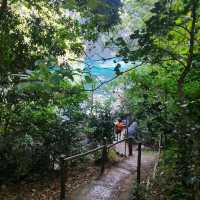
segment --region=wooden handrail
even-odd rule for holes
[[[65,162],[80,158],[89,154],[95,153],[96,152],[100,150],[102,150],[102,162],[101,173],[103,173],[105,165],[105,160],[107,152],[108,149],[118,144],[123,142],[128,141],[128,138],[125,138],[125,139],[118,141],[112,144],[106,145],[106,144],[91,150],[83,153],[77,154],[69,157],[65,157],[67,156],[63,154],[60,156],[60,163],[61,181],[61,185],[60,200],[66,200],[65,189],[65,177],[64,164]],[[138,158],[137,175],[137,182],[140,183],[140,177],[141,159],[141,142],[137,141],[135,142],[138,143]]]
[[[85,156],[89,154],[91,154],[103,149],[105,145],[103,145],[101,146],[86,152],[78,154],[68,157],[65,157],[67,156],[62,154],[61,156],[62,156],[64,161],[68,161],[80,158],[81,157]],[[114,146],[127,140],[126,137],[125,139],[118,141],[115,143],[107,145],[107,148],[110,148]]]
[[[124,139],[119,141],[118,141],[115,143],[107,145],[107,148],[110,148],[116,145],[125,141],[127,141],[127,138]]]
[[[89,154],[94,153],[104,148],[105,145],[101,146],[86,152],[78,154],[68,157],[65,156],[64,159],[64,161],[68,161],[80,158],[81,157],[85,156]]]

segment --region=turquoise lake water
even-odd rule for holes
[[[91,68],[90,70],[92,74],[93,75],[98,77],[102,80],[108,80],[116,75],[114,70],[117,63],[120,63],[121,67],[120,70],[123,71],[127,70],[130,66],[130,64],[126,64],[118,59],[116,62],[116,59],[113,59],[105,61],[97,61],[90,59],[89,61],[89,59],[85,61],[89,66]],[[88,67],[87,64],[86,67]]]

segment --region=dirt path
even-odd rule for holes
[[[130,192],[136,176],[137,162],[137,152],[135,146],[133,156],[126,158],[122,161],[116,165],[111,168],[106,170],[102,176],[96,180],[91,181],[88,185],[83,186],[74,192],[69,199],[72,200],[128,200],[128,196]],[[156,153],[150,152],[142,152],[142,177],[144,178],[151,174],[150,173],[156,158]],[[124,153],[124,144],[119,144],[117,149],[120,153]]]

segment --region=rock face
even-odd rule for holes
[[[99,178],[98,179],[93,181],[88,185],[83,186],[73,193],[71,197],[68,199],[75,200],[127,200],[133,184],[136,175],[137,163],[137,154],[136,147],[134,147],[134,151],[133,156],[126,158],[116,165],[111,168],[106,170],[104,174]],[[142,154],[142,171],[144,176],[147,176],[153,167],[152,167],[155,161],[156,155],[155,153],[151,153],[146,154]],[[124,144],[119,144],[116,148],[116,150],[120,153],[124,153]]]

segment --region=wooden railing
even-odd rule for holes
[[[79,159],[87,155],[92,154],[101,150],[102,150],[101,165],[101,174],[103,174],[105,167],[107,155],[108,150],[112,147],[123,142],[125,142],[125,156],[126,154],[126,142],[129,142],[127,138],[122,140],[115,142],[117,143],[109,144],[110,145],[105,144],[101,146],[86,152],[74,155],[74,156],[67,157],[66,155],[61,155],[60,158],[60,200],[67,200],[65,188],[66,176],[67,176],[65,168],[65,163],[76,159]],[[140,184],[140,179],[141,161],[141,142],[137,142],[138,146],[138,150],[137,169],[137,184]]]

